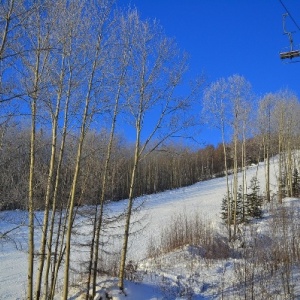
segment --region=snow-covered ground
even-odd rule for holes
[[[134,220],[135,224],[132,228],[133,231],[143,230],[132,236],[130,240],[128,259],[135,262],[142,261],[141,266],[143,273],[143,283],[126,282],[126,287],[129,295],[126,299],[144,300],[149,299],[176,299],[176,290],[180,284],[185,285],[189,279],[194,282],[194,299],[213,299],[220,288],[220,284],[230,278],[224,278],[225,270],[233,270],[234,261],[217,261],[208,269],[207,262],[196,259],[190,248],[185,248],[180,252],[171,254],[162,258],[171,266],[176,268],[167,268],[154,272],[155,264],[145,260],[150,239],[154,240],[159,239],[161,229],[168,225],[171,217],[182,212],[188,216],[197,213],[215,224],[216,228],[220,228],[220,212],[221,202],[226,190],[226,182],[225,177],[197,183],[188,187],[147,196],[141,197],[136,200],[136,205],[143,203],[141,211],[136,215]],[[1,242],[0,247],[0,299],[23,299],[25,294],[27,271],[26,243],[27,235],[26,226],[21,226],[11,233],[15,243],[6,240]],[[26,223],[26,213],[19,211],[11,211],[9,212],[0,212],[0,225],[2,233],[18,224]],[[264,187],[264,164],[257,166],[250,166],[247,172],[247,178],[249,182],[252,177],[257,175],[262,191]],[[123,211],[127,204],[126,200],[108,204],[106,208],[108,214],[112,215]],[[87,252],[75,246],[71,249],[73,257],[73,263],[86,257]],[[114,248],[113,251],[119,251],[120,244],[119,239],[108,232],[109,245]],[[272,162],[271,171],[271,186],[275,186],[276,180],[276,164]],[[78,226],[82,232],[88,233],[90,229],[86,226]],[[36,216],[37,221],[42,218],[42,212],[38,212]],[[189,272],[184,271],[184,281],[180,272],[187,269],[187,260]],[[197,272],[190,272],[197,268],[201,274],[197,279]],[[36,247],[38,248],[39,233],[36,237]],[[71,299],[76,299],[76,291]],[[232,276],[232,272],[227,272],[228,276]],[[114,299],[122,299],[120,295]],[[107,279],[107,282],[111,283],[111,279]],[[207,293],[208,289],[214,292]],[[171,276],[167,276],[163,272],[167,273]],[[81,222],[79,217],[78,222]]]

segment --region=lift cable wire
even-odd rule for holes
[[[279,1],[284,8],[287,13],[291,19],[298,29],[300,32],[300,27],[299,26],[288,10],[287,8],[282,1],[283,0],[279,0]]]

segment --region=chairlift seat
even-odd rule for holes
[[[280,54],[280,58],[283,59],[287,59],[287,58],[291,59],[295,57],[300,57],[300,50],[292,50],[294,51],[282,52]]]

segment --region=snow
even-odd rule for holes
[[[197,183],[189,187],[141,197],[135,200],[135,206],[142,205],[140,212],[136,214],[133,220],[132,232],[140,232],[131,236],[129,244],[128,259],[139,263],[141,280],[137,282],[126,281],[126,297],[120,293],[112,279],[102,279],[98,285],[111,287],[110,294],[114,299],[140,300],[169,299],[189,299],[188,287],[193,289],[194,299],[210,299],[220,296],[221,285],[225,291],[230,286],[225,282],[232,282],[235,262],[233,259],[223,260],[208,263],[201,255],[195,255],[191,248],[187,247],[176,252],[164,255],[157,260],[147,259],[147,250],[150,240],[158,240],[162,229],[170,222],[170,218],[176,214],[183,213],[188,216],[198,213],[205,219],[211,221],[217,229],[221,231],[220,212],[221,202],[226,190],[226,179],[223,177]],[[10,241],[2,241],[0,245],[0,299],[23,299],[25,295],[27,273],[27,242],[26,213],[19,211],[0,212],[0,231],[4,232],[20,224],[24,224],[13,231],[12,236],[16,244]],[[248,167],[247,176],[248,182],[256,173],[262,190],[264,185],[264,164],[255,165]],[[110,202],[106,207],[106,213],[111,216],[123,212],[128,201]],[[72,260],[74,264],[79,263],[88,254],[74,243],[77,237],[73,237],[74,245],[72,249]],[[111,251],[120,251],[121,244],[118,236],[108,233]],[[77,228],[86,236],[90,228],[85,224],[83,219],[79,217],[77,221]],[[272,162],[271,171],[271,185],[275,186],[276,180],[276,159]],[[42,211],[36,214],[37,221],[42,219]],[[38,250],[38,244],[40,233],[36,234],[36,247]],[[122,233],[122,229],[115,229],[113,234]],[[100,298],[102,292],[100,288],[95,299]],[[76,289],[72,289],[69,294],[77,295]],[[179,296],[181,289],[185,295]],[[299,201],[291,198],[291,202]],[[76,295],[69,299],[77,299]],[[73,280],[77,280],[75,276]]]

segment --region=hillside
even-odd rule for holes
[[[161,230],[168,227],[171,222],[173,217],[179,214],[183,214],[191,218],[197,214],[207,221],[212,222],[214,228],[222,234],[226,234],[224,227],[221,225],[220,212],[221,201],[225,193],[225,178],[218,178],[208,181],[200,182],[192,186],[162,193],[141,197],[136,200],[135,205],[138,206],[142,204],[141,212],[135,214],[135,224],[132,228],[135,233],[130,240],[128,261],[132,260],[136,263],[146,258],[150,240],[154,243],[158,242],[160,238]],[[1,243],[0,260],[1,264],[0,281],[1,283],[0,298],[5,299],[20,299],[24,296],[26,283],[26,244],[27,232],[25,224],[26,222],[26,214],[21,211],[7,211],[0,214],[1,223],[0,225],[3,231],[14,228],[16,224],[22,225],[11,233],[12,243],[8,240]],[[89,208],[81,208],[81,215],[77,220],[76,228],[78,228],[77,233],[82,232],[83,236],[79,235],[75,235],[73,242],[72,253],[72,258],[73,268],[83,270],[80,264],[87,257],[87,251],[82,245],[91,228],[87,224],[88,218],[84,217],[83,212]],[[110,252],[114,252],[118,253],[120,245],[120,240],[117,235],[117,228],[112,229],[108,227],[106,228],[108,239],[106,250]],[[106,213],[111,216],[121,213],[126,205],[126,200],[118,202],[113,202],[106,206]],[[262,189],[264,180],[264,167],[262,163],[259,167],[255,166],[249,167],[247,174],[248,181],[257,173]],[[193,251],[186,247],[182,252],[178,250],[174,255],[183,257],[192,255]],[[217,262],[215,266],[219,273],[221,265],[231,266],[232,262]],[[275,177],[276,171],[274,161],[272,162],[272,184],[275,184]],[[42,212],[36,212],[36,219],[42,218]],[[73,283],[79,279],[73,273],[72,278]],[[179,270],[177,276],[183,276]],[[36,236],[37,242],[40,236]],[[172,261],[172,255],[171,258],[166,260]]]

